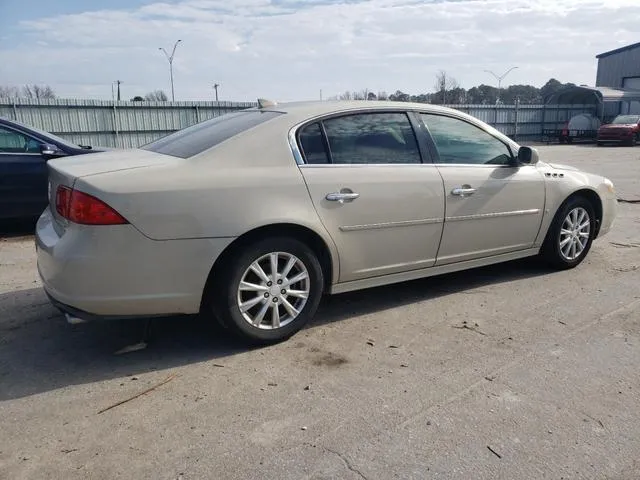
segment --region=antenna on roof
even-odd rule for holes
[[[262,108],[271,107],[276,105],[278,104],[274,101],[269,100],[262,98],[260,98],[256,101],[258,101],[258,107],[262,109]]]

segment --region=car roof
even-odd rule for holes
[[[455,109],[430,104],[407,102],[351,100],[352,101],[331,100],[333,101],[316,101],[281,103],[271,103],[263,108],[257,107],[251,110],[269,111],[285,113],[281,121],[287,124],[289,128],[311,121],[317,118],[329,115],[370,110],[409,111],[417,111],[426,113],[441,114],[458,118],[473,124],[489,132],[511,145],[515,149],[520,148],[517,143],[490,125],[470,115]]]
[[[278,103],[262,108],[263,111],[274,111],[281,112],[303,117],[312,117],[353,110],[373,109],[380,110],[418,110],[437,113],[453,113],[457,115],[462,112],[449,108],[429,104],[406,102],[353,100],[349,101],[333,100],[331,101],[314,101],[296,102]]]

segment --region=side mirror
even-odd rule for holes
[[[50,158],[62,156],[66,154],[53,144],[45,144],[40,144],[40,151],[42,155],[46,158]]]
[[[537,150],[533,148],[525,146],[519,147],[517,158],[518,163],[524,165],[534,165],[539,161],[539,156]]]

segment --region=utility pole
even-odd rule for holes
[[[220,85],[221,84],[215,83],[214,83],[213,87],[215,91],[215,99],[217,103],[218,101],[218,89]]]
[[[121,99],[121,95],[120,86],[122,82],[120,80],[116,80],[117,88],[117,101],[120,101]]]
[[[501,86],[502,80],[513,70],[518,68],[516,65],[505,72],[503,75],[499,76],[497,75],[493,72],[489,70],[483,70],[488,73],[489,73],[493,76],[498,80],[498,92],[496,101],[496,105],[500,100]]]
[[[165,49],[159,46],[159,50],[163,51],[169,63],[170,69],[171,93],[172,91],[172,101],[175,101],[174,89],[173,74],[172,66],[175,53],[177,45],[182,41],[180,39],[175,42],[170,56]]]

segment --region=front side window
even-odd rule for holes
[[[16,131],[9,129],[0,126],[0,153],[40,153],[40,142],[28,136]]]
[[[412,164],[421,163],[421,158],[416,138],[408,116],[404,113],[362,113],[327,119],[323,121],[333,164]]]
[[[500,140],[474,125],[455,118],[432,114],[421,114],[421,118],[427,127],[437,147],[440,163],[459,164],[509,165],[513,160],[512,154],[508,146]]]

